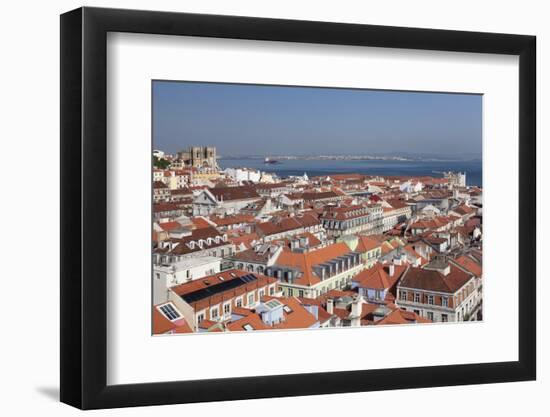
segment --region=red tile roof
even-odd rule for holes
[[[373,323],[377,325],[400,324],[428,323],[431,323],[431,321],[420,316],[413,312],[405,311],[400,309],[396,309],[385,317],[380,320]]]
[[[212,226],[205,218],[198,216],[200,217],[192,217],[191,220],[196,229],[200,229],[211,228]]]
[[[179,222],[173,221],[169,222],[159,223],[159,227],[168,232],[178,229],[182,228],[182,226]]]
[[[399,285],[399,286],[414,289],[420,289],[430,291],[435,291],[453,294],[465,285],[473,276],[463,271],[459,268],[451,264],[449,274],[445,276],[441,273],[439,271],[413,267],[409,268],[403,276]]]
[[[406,266],[398,265],[394,265],[394,273],[392,277],[389,274],[390,265],[375,264],[372,268],[368,269],[362,271],[353,278],[353,281],[357,283],[359,287],[384,290],[392,289],[407,268]]]
[[[226,187],[212,188],[209,190],[214,196],[217,200],[230,201],[234,200],[253,199],[259,199],[260,197],[254,188],[249,186],[239,186],[237,187]]]
[[[370,251],[381,247],[381,243],[378,241],[367,236],[362,235],[358,235],[358,244],[355,250],[358,252],[362,252],[362,253]]]
[[[249,311],[249,314],[242,318],[227,324],[227,329],[230,331],[246,331],[245,326],[250,326],[254,330],[268,330],[272,328],[265,324],[259,316]]]
[[[327,262],[338,257],[352,252],[345,243],[336,243],[322,248],[302,253],[289,251],[285,249],[279,256],[276,261],[276,265],[281,265],[298,268],[302,273],[294,281],[296,284],[310,286],[318,283],[322,280],[317,276],[313,270],[313,266]]]
[[[163,334],[173,330],[177,327],[173,322],[169,320],[154,306],[152,309],[153,334]]]
[[[257,279],[248,283],[243,282],[238,286],[220,291],[212,291],[211,295],[189,303],[195,311],[229,300],[251,291],[276,283],[277,279],[260,274],[248,272],[243,270],[232,269],[196,280],[178,285],[171,288],[174,293],[181,297],[206,288],[213,288],[218,284],[237,279],[245,275],[254,275]]]
[[[482,273],[482,265],[469,257],[465,255],[463,255],[453,260],[455,261],[454,262],[463,268],[477,277],[481,277]]]

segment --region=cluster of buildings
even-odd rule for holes
[[[247,168],[222,169],[218,164],[215,147],[193,147],[174,156],[161,154],[171,164],[165,169],[155,168],[153,176],[153,332],[157,334],[247,331],[470,321],[482,320],[482,188],[466,186],[464,173],[445,173],[443,177],[374,176],[358,174],[340,174],[317,177],[300,176],[285,178]]]

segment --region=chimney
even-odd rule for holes
[[[351,313],[351,314],[354,318],[359,317],[360,317],[362,308],[361,307],[362,303],[361,301],[361,297],[357,296],[356,296],[352,302]]]
[[[332,298],[328,298],[327,301],[326,308],[328,313],[330,314],[334,314],[334,300]]]
[[[395,267],[393,263],[392,262],[389,266],[389,275],[393,277],[395,272]]]

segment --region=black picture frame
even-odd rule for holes
[[[536,376],[536,118],[536,38],[532,36],[287,20],[84,7],[61,15],[61,350],[61,401],[82,409],[90,409],[291,396],[533,380]],[[328,44],[517,55],[519,59],[519,292],[519,361],[508,362],[266,376],[107,386],[107,251],[107,180],[106,42],[108,32],[122,32]]]

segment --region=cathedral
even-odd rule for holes
[[[189,167],[200,168],[219,169],[217,162],[216,149],[215,147],[210,147],[192,146],[186,151],[181,151],[177,153],[177,157],[185,166]]]

